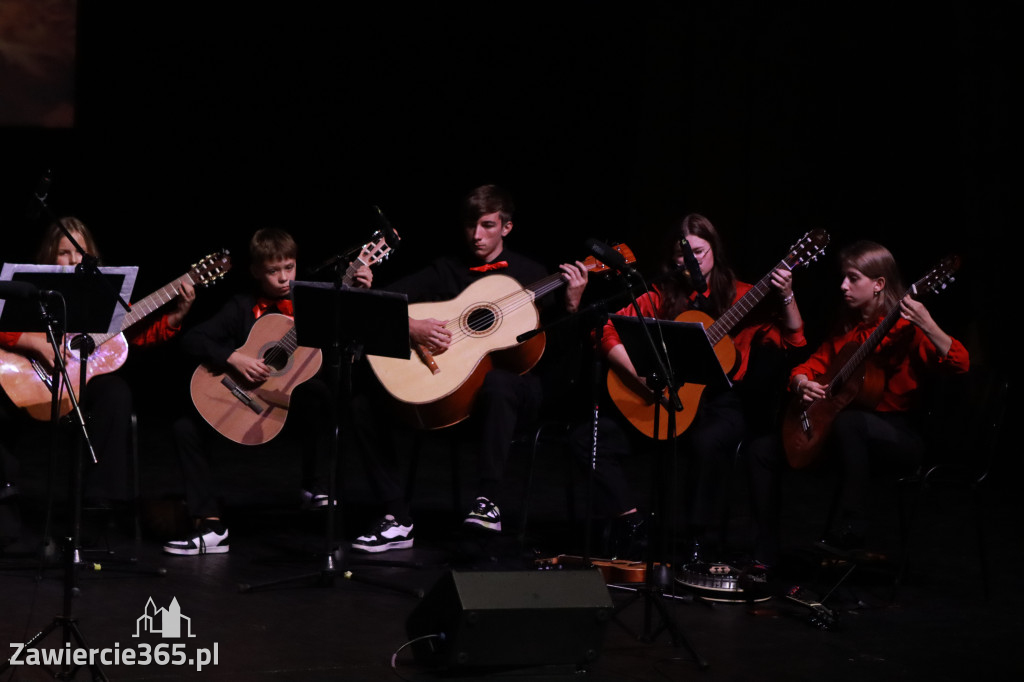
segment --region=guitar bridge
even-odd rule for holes
[[[44,370],[40,363],[35,360],[31,360],[31,366],[39,378],[45,385],[48,389],[52,391],[52,378],[50,374]]]
[[[245,391],[235,382],[229,377],[225,376],[221,382],[236,398],[255,413],[260,414],[264,411],[265,407],[261,402],[254,398]]]
[[[810,436],[811,432],[811,424],[806,411],[802,411],[800,415],[801,429],[806,435]]]

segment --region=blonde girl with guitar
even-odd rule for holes
[[[832,399],[829,383],[852,350],[869,351],[863,364],[863,373],[855,373],[847,383],[855,395],[851,404],[834,416],[827,442],[839,461],[842,482],[836,526],[827,532],[821,543],[831,549],[846,551],[863,548],[867,522],[867,496],[871,461],[909,471],[919,463],[925,445],[913,421],[913,410],[918,401],[922,379],[931,371],[963,373],[969,369],[969,355],[964,346],[941,328],[913,292],[905,291],[894,256],[882,245],[868,241],[858,241],[840,252],[842,306],[836,331],[804,362],[792,370],[789,387],[794,396],[794,407]],[[874,348],[862,348],[887,319],[896,320]],[[784,429],[787,451],[791,450],[788,434]]]
[[[81,407],[89,417],[89,432],[97,457],[97,463],[88,465],[84,472],[83,497],[86,506],[119,506],[128,500],[128,446],[132,404],[132,392],[127,382],[117,373],[104,373],[91,376],[81,396]],[[154,313],[146,316],[125,330],[125,338],[131,347],[151,346],[168,340],[176,335],[195,298],[195,288],[183,281],[169,302]],[[93,234],[85,224],[73,217],[65,217],[47,227],[37,253],[36,263],[48,265],[77,266],[83,261],[83,256],[65,234],[65,229],[88,255],[98,260],[100,255]],[[0,349],[36,362],[42,371],[49,372],[54,364],[53,350],[42,333],[0,333]],[[4,376],[5,387],[10,382],[14,403],[11,408],[23,406],[19,399],[22,389],[34,396],[39,391],[47,395],[49,391],[30,367],[17,376]],[[0,488],[14,489],[13,459],[7,452],[0,452]],[[42,409],[43,417],[31,412],[35,418],[48,418],[49,404]],[[121,365],[110,368],[96,371],[110,372]],[[10,405],[6,397],[0,400]],[[5,404],[0,411],[8,409]]]

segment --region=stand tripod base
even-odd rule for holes
[[[665,604],[665,599],[671,598],[664,593],[665,585],[661,581],[671,582],[670,568],[663,566],[656,571],[657,575],[650,577],[647,583],[638,587],[633,595],[615,610],[613,620],[629,634],[639,640],[650,643],[656,641],[662,633],[667,631],[670,635],[673,646],[685,648],[689,653],[700,670],[709,670],[709,663],[697,653],[676,622]],[[623,623],[620,618],[621,614],[639,599],[644,599],[644,631],[639,635]],[[654,612],[659,618],[660,623],[654,628]]]

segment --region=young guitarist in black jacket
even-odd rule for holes
[[[246,342],[257,320],[265,314],[275,313],[293,317],[290,287],[296,276],[297,245],[289,233],[279,229],[270,228],[257,231],[250,241],[250,270],[257,286],[255,292],[236,295],[215,315],[184,334],[181,347],[201,363],[251,384],[259,384],[271,377],[271,368],[262,359],[239,350]],[[217,434],[195,414],[176,420],[173,430],[175,445],[182,466],[188,511],[195,519],[196,528],[188,537],[164,543],[164,552],[177,555],[196,555],[210,553],[226,553],[229,549],[229,533],[222,519],[211,469],[210,440]],[[295,387],[291,397],[289,423],[299,436],[302,465],[302,503],[308,508],[327,506],[328,499],[318,484],[316,471],[329,453],[334,421],[328,411],[330,392],[327,384],[319,375]],[[352,285],[366,288],[372,283],[372,271],[364,264],[357,272]]]

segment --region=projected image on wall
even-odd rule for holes
[[[74,121],[74,89],[77,0],[0,0],[0,126],[72,127]]]

